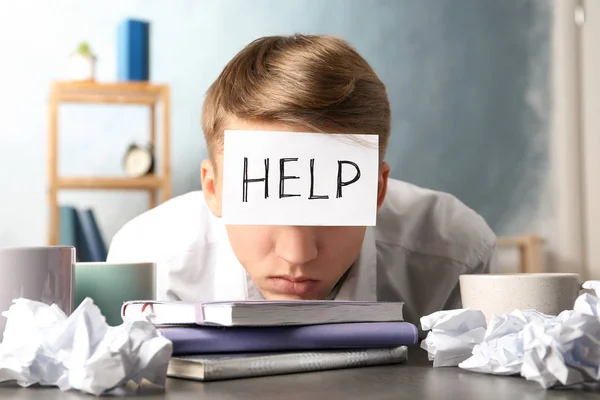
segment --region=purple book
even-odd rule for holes
[[[295,326],[249,327],[176,326],[170,327],[158,327],[161,334],[173,342],[173,356],[217,353],[285,351],[340,349],[365,348],[388,348],[418,344],[418,331],[415,325],[407,322],[374,322],[372,323],[349,323]]]

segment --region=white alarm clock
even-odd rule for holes
[[[126,174],[132,177],[140,177],[152,173],[154,168],[154,158],[152,146],[140,146],[136,144],[131,144],[126,152],[123,163]]]

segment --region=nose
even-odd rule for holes
[[[275,247],[275,252],[277,256],[292,265],[303,265],[317,258],[318,250],[315,236],[312,232],[310,227],[285,227],[280,230]]]

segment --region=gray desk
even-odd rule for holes
[[[432,368],[423,350],[415,347],[409,350],[409,364],[394,366],[353,369],[225,381],[207,383],[170,379],[165,390],[150,386],[144,386],[137,392],[129,393],[147,399],[257,399],[266,400],[273,399],[294,400],[299,399],[322,400],[351,399],[444,399],[526,400],[541,399],[600,399],[599,393],[567,390],[544,390],[536,383],[517,377],[500,377],[472,373],[455,368]],[[64,393],[55,388],[33,388],[23,389],[11,384],[2,384],[0,388],[0,399],[10,399],[17,400],[92,399],[92,396],[75,392]]]

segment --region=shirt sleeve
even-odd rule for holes
[[[132,243],[127,244],[127,240],[121,232],[118,232],[113,238],[110,244],[107,257],[107,262],[111,263],[126,262],[131,262],[131,251],[130,251]]]
[[[485,252],[479,263],[471,267],[467,267],[462,274],[485,274],[498,272],[498,260],[496,243],[494,245],[488,248]],[[456,285],[455,289],[442,309],[446,310],[462,308],[462,303],[460,293],[460,287],[457,275],[456,280]]]
[[[473,274],[477,274],[496,273],[498,272],[498,260],[497,247],[495,244],[490,248],[488,249],[487,253],[482,262],[473,268]]]
[[[109,246],[107,257],[107,262],[112,263],[126,263],[149,262],[155,262],[154,255],[151,251],[151,247],[146,246],[143,233],[126,224],[124,227],[115,234]]]

